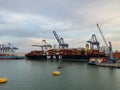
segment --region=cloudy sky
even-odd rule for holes
[[[42,41],[42,39],[46,39],[49,44],[57,44],[57,42],[52,32],[52,31],[56,31],[59,36],[64,38],[64,41],[69,44],[70,47],[85,47],[86,41],[88,41],[90,38],[92,34],[96,34],[97,37],[100,42],[101,46],[105,44],[104,43],[101,36],[99,31],[96,25],[98,23],[103,33],[105,38],[108,42],[110,41],[112,42],[113,50],[120,50],[120,0],[0,0],[0,43],[12,43],[13,45],[18,47],[20,51],[22,51],[27,52],[31,50],[31,45]]]

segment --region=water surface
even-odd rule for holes
[[[1,84],[0,85],[0,90],[120,90],[120,69],[115,68],[101,67],[88,65],[87,63],[79,62],[68,62],[52,61],[54,62],[48,61],[43,61],[21,60],[0,60],[0,77],[6,77],[9,79],[7,83]],[[57,70],[61,72],[61,75],[57,76],[53,76],[52,72]],[[59,69],[58,70],[58,66],[62,66],[64,68]]]

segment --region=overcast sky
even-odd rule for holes
[[[90,38],[92,34],[96,34],[97,38],[101,45],[104,45],[103,41],[100,35],[100,33],[96,25],[98,23],[105,37],[108,42],[111,41],[114,50],[118,50],[120,51],[120,6],[120,0],[0,0],[0,43],[11,43],[18,47],[21,50],[19,51],[23,51],[27,52],[31,50],[31,45],[39,42],[43,39],[46,39],[48,43],[53,44],[57,44],[57,42],[52,32],[52,31],[56,31],[59,36],[64,38],[64,41],[69,44],[70,47],[85,47],[86,41],[88,41]]]

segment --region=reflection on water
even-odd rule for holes
[[[40,61],[22,60],[0,60],[0,77],[6,77],[9,79],[7,83],[1,84],[0,85],[0,90],[119,90],[120,88],[120,84],[119,86],[120,80],[120,69],[118,69],[114,68],[114,69],[106,67],[101,67],[88,65],[87,63],[81,62],[71,62],[53,61]],[[57,70],[61,72],[60,76],[53,76],[52,72]],[[63,68],[58,68],[60,66]]]

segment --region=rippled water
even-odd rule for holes
[[[7,83],[1,84],[0,85],[0,90],[120,90],[120,69],[114,68],[102,67],[92,66],[82,62],[68,62],[52,61],[54,62],[48,61],[40,61],[22,60],[0,60],[0,77],[6,77],[9,79]],[[60,71],[62,73],[58,76],[53,76],[53,71],[57,71],[56,70]],[[62,68],[58,70],[58,66],[62,66]]]

